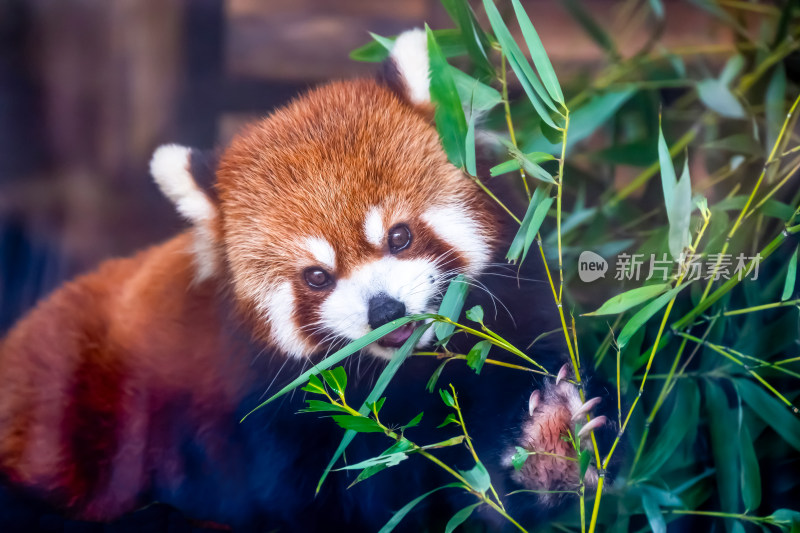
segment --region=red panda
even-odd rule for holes
[[[289,497],[296,474],[280,461],[295,462],[291,443],[273,447],[274,433],[263,440],[266,459],[244,459],[253,443],[241,435],[236,416],[243,405],[255,406],[252,393],[275,377],[284,363],[301,364],[401,316],[436,311],[443,290],[456,273],[475,279],[487,270],[502,241],[498,214],[480,189],[447,160],[432,122],[425,34],[418,30],[402,33],[393,48],[385,78],[336,82],[314,89],[241,132],[220,155],[213,193],[202,190],[191,175],[191,149],[169,144],[156,150],[150,173],[192,229],[130,258],[114,260],[62,287],[21,320],[0,344],[0,471],[11,483],[81,519],[110,521],[154,499],[171,502],[191,514],[210,510],[187,503],[182,478],[199,487],[213,479],[218,491],[234,490],[213,466],[236,464],[229,476],[249,479],[269,496],[236,496],[236,509],[247,504],[257,511],[220,510],[198,518],[269,525],[303,523],[297,509],[314,509],[313,490],[306,486],[291,497],[302,504],[278,509],[272,499]],[[525,396],[502,399],[528,413],[515,427],[514,441],[495,438],[506,477],[531,489],[562,489],[579,483],[576,463],[533,456],[516,474],[506,461],[516,445],[569,455],[560,437],[596,400],[582,406],[575,387],[567,382],[546,385],[544,396],[527,382]],[[364,349],[377,359],[390,359],[417,326],[412,322]],[[309,421],[272,412],[282,430],[304,435]],[[201,447],[200,472],[195,474],[186,455]],[[421,348],[433,340],[430,328],[418,343]],[[336,499],[344,520],[355,520]]]

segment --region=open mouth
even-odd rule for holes
[[[380,346],[394,348],[398,348],[403,345],[405,341],[409,338],[417,326],[417,322],[411,322],[387,334],[379,340],[377,342]]]

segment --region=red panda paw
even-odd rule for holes
[[[533,390],[528,403],[528,414],[523,422],[521,435],[513,451],[508,452],[508,465],[514,468],[512,478],[526,489],[537,493],[541,504],[554,505],[560,502],[565,496],[578,490],[581,483],[581,471],[578,450],[592,449],[590,431],[607,424],[606,416],[596,417],[587,422],[587,417],[602,399],[597,397],[582,402],[578,387],[565,379],[569,366],[564,365],[554,382],[547,382],[542,390]],[[589,487],[596,486],[598,475],[596,467],[592,465],[587,468],[582,482]]]

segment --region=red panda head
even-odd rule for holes
[[[335,82],[311,91],[243,131],[222,154],[217,173],[218,201],[212,201],[192,183],[187,167],[188,152],[174,146],[160,148],[154,157],[151,170],[164,191],[196,226],[195,253],[200,278],[226,272],[237,301],[250,319],[257,335],[290,356],[305,356],[358,338],[392,319],[411,314],[435,312],[447,283],[456,273],[478,276],[492,256],[496,225],[491,210],[478,187],[448,161],[431,120],[425,33],[416,29],[399,36],[389,60],[393,79],[389,84],[373,80]],[[365,350],[377,356],[388,357],[412,334],[413,324],[391,333]],[[431,330],[420,340],[421,345],[431,341]]]

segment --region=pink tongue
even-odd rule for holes
[[[378,341],[378,344],[387,347],[400,347],[411,335],[416,328],[416,324],[412,322],[401,327],[387,334]]]

